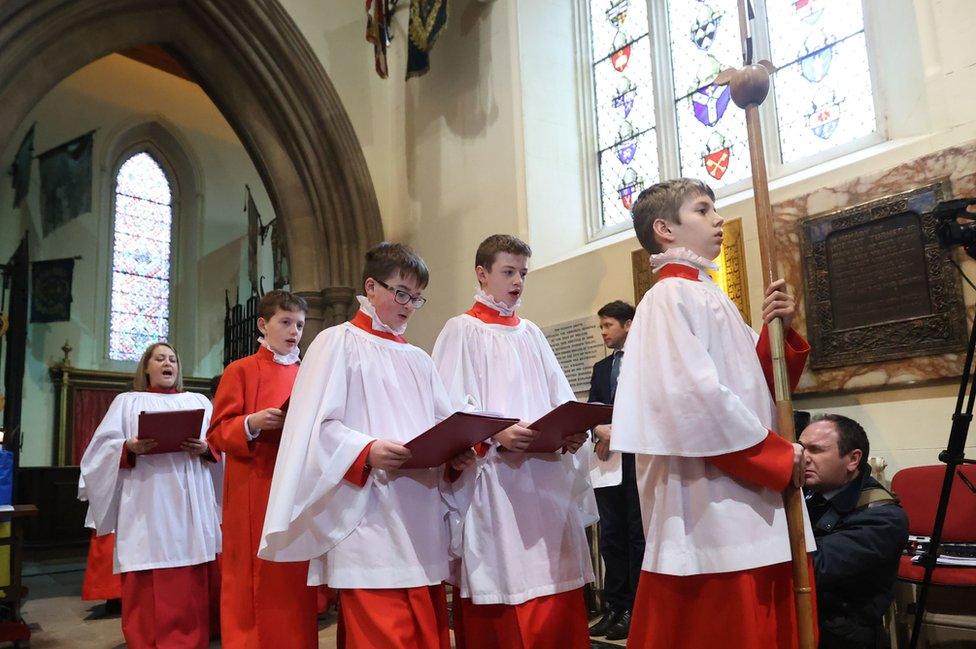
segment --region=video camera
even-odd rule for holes
[[[970,257],[976,258],[976,212],[966,209],[976,204],[976,198],[962,198],[943,201],[938,204],[932,212],[938,221],[937,234],[943,246],[948,247],[958,245],[962,246]]]

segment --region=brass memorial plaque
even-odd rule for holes
[[[949,195],[947,183],[939,183],[827,214],[813,216],[800,222],[808,336],[812,347],[811,368],[817,369],[950,352],[966,347],[966,327],[960,279],[936,236],[936,219],[929,214],[936,204]]]

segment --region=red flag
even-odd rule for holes
[[[386,56],[386,50],[389,41],[387,37],[388,29],[387,18],[385,8],[385,0],[366,0],[367,25],[366,30],[366,39],[373,44],[374,48],[375,69],[378,75],[384,79],[388,77],[388,72]]]

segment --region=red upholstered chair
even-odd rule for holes
[[[937,646],[941,641],[952,642],[976,640],[976,568],[941,566],[934,568],[922,639],[928,642],[919,646]],[[896,473],[891,484],[909,518],[909,535],[930,536],[933,530],[935,515],[945,471],[945,465],[940,465],[906,468]],[[942,537],[942,543],[976,543],[976,491],[972,490],[976,482],[976,464],[957,467]],[[911,556],[902,556],[899,570],[899,581],[909,587],[899,589],[896,605],[900,639],[904,638],[906,647],[914,614],[915,586],[921,583],[925,568],[911,562]]]

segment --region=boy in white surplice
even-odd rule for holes
[[[713,191],[699,180],[680,179],[652,186],[641,193],[632,212],[637,237],[650,254],[657,281],[639,303],[625,347],[628,362],[622,365],[615,402],[611,450],[637,454],[636,471],[647,541],[628,646],[644,649],[722,647],[726,648],[793,647],[798,643],[786,517],[781,492],[791,482],[801,484],[803,450],[769,431],[776,419],[769,386],[771,362],[766,330],[760,337],[744,322],[737,308],[708,275],[721,251],[723,218],[715,211]],[[793,384],[799,380],[809,347],[800,335],[789,328],[796,306],[782,279],[768,286],[762,308],[765,322],[780,316],[787,331],[787,359]],[[807,523],[807,549],[816,549]]]
[[[430,277],[425,262],[406,245],[384,242],[367,251],[359,310],[351,320],[320,332],[308,348],[294,384],[275,466],[258,556],[269,561],[310,561],[309,585],[326,584],[340,591],[340,625],[344,649],[371,649],[375,647],[423,647],[427,649],[451,649],[444,582],[450,577],[449,536],[446,506],[441,494],[443,469],[400,469],[411,453],[404,444],[454,412],[430,356],[403,338],[409,318],[427,302],[422,293]],[[452,461],[452,468],[461,470],[475,459],[470,448]]]
[[[596,521],[595,498],[588,480],[589,458],[584,434],[571,438],[564,454],[522,454],[535,434],[525,426],[575,396],[540,328],[516,314],[524,286],[530,247],[512,235],[492,235],[480,245],[475,257],[475,268],[480,287],[470,310],[447,321],[435,344],[433,358],[453,400],[471,399],[477,408],[522,420],[481,446],[477,472],[469,472],[453,484],[454,510],[461,520],[460,623],[458,631],[466,649],[553,647],[572,649],[590,647],[582,587],[594,578],[583,526]]]

